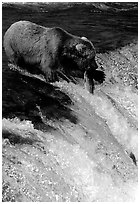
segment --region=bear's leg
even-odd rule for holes
[[[40,66],[42,67],[40,67],[42,71],[44,74],[45,78],[47,82],[54,82],[58,80],[57,71],[58,67],[57,63],[54,63],[52,59],[48,57],[46,57],[44,61],[44,59],[42,60]]]
[[[51,68],[47,66],[45,71],[44,74],[45,72],[45,77],[47,82],[54,82],[54,74]]]
[[[89,92],[93,94],[94,90],[94,80],[92,75],[90,71],[86,70],[88,71],[85,71],[84,76],[84,85],[85,89],[89,91]]]

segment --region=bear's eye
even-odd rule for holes
[[[83,44],[81,43],[76,45],[76,50],[79,52],[83,52],[86,48],[87,47]]]

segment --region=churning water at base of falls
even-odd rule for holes
[[[137,187],[137,168],[133,160],[130,156],[130,153],[133,153],[137,159],[137,106],[137,95],[130,90],[117,87],[105,87],[96,91],[95,95],[90,94],[80,86],[64,82],[57,82],[55,85],[63,92],[69,94],[72,104],[68,107],[71,112],[71,120],[63,118],[55,120],[46,118],[45,111],[38,106],[39,114],[44,126],[41,130],[35,128],[31,121],[25,120],[21,121],[19,118],[7,119],[3,119],[3,154],[3,190],[4,192],[3,197],[10,201],[45,201],[134,201]]]
[[[76,78],[78,84],[69,83],[62,81],[49,84],[34,77],[30,77],[9,69],[7,65],[7,59],[3,49],[3,93],[2,146],[2,169],[3,201],[29,202],[82,201],[100,202],[121,201],[135,201],[136,197],[138,180],[137,172],[138,158],[138,108],[137,75],[138,54],[137,45],[137,7],[135,3],[125,5],[121,4],[95,3],[91,5],[87,4],[61,4],[61,7],[54,4],[50,5],[38,4],[31,5],[21,4],[7,4],[3,5],[3,34],[10,25],[16,21],[21,20],[30,20],[36,23],[46,26],[60,26],[74,34],[87,37],[93,42],[98,51],[96,57],[97,64],[102,67],[106,75],[105,83],[98,85],[96,83],[94,95],[87,92],[84,88],[82,79]]]

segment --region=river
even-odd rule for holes
[[[85,202],[133,201],[136,199],[137,185],[137,181],[138,143],[137,139],[138,133],[138,108],[137,77],[138,51],[137,47],[138,25],[138,7],[137,3],[43,3],[38,4],[12,3],[3,3],[2,18],[2,27],[3,35],[10,25],[16,21],[21,20],[28,20],[47,27],[57,26],[61,27],[74,35],[85,36],[94,43],[97,53],[96,59],[98,64],[105,71],[106,77],[104,84],[96,85],[94,95],[89,94],[83,87],[83,79],[76,78],[78,84],[69,83],[62,81],[49,84],[34,77],[29,77],[9,69],[4,49],[2,53],[2,98],[3,154],[3,165],[2,169],[3,187],[3,201],[29,202],[53,202],[57,201],[66,202],[66,201]]]

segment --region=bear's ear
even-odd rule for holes
[[[81,39],[86,41],[89,40],[85,37],[81,37]]]
[[[84,47],[85,48],[87,47],[83,44],[81,43],[76,45],[76,49],[79,51],[82,51]]]

